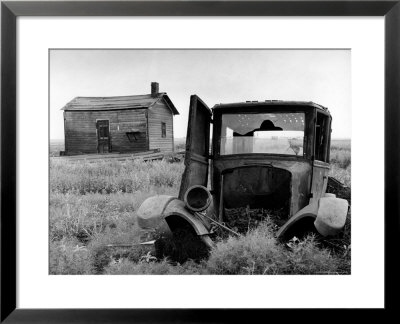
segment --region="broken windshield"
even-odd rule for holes
[[[226,114],[222,115],[220,151],[221,155],[260,153],[278,154],[303,156],[304,133],[305,125],[305,114],[302,112],[290,112],[288,113],[246,113]]]

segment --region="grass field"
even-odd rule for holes
[[[326,241],[311,235],[300,240],[294,239],[284,244],[277,242],[274,236],[275,228],[273,222],[267,222],[239,238],[231,237],[219,240],[207,259],[200,262],[189,261],[182,264],[173,263],[166,259],[156,260],[143,246],[125,247],[106,247],[107,244],[119,245],[139,243],[139,230],[136,223],[136,210],[145,199],[156,194],[164,194],[177,196],[182,172],[184,168],[183,163],[169,163],[165,161],[144,162],[136,161],[99,161],[94,163],[62,161],[50,158],[50,258],[49,273],[54,274],[349,274],[351,256],[350,233],[350,214],[343,234],[338,238]],[[331,152],[331,175],[351,187],[351,148],[350,141],[332,141]],[[57,156],[63,148],[62,140],[50,144],[50,156]],[[176,145],[180,151],[183,141],[176,141]]]

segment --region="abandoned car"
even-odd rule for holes
[[[323,236],[337,235],[344,227],[348,210],[348,201],[326,192],[328,180],[331,126],[332,118],[327,108],[311,102],[283,101],[248,102],[216,105],[211,110],[198,96],[192,95],[190,102],[189,118],[186,142],[185,166],[178,197],[162,195],[151,197],[144,201],[138,210],[138,224],[147,234],[147,240],[159,238],[152,242],[159,243],[164,237],[175,238],[183,231],[192,233],[193,237],[192,242],[197,239],[210,248],[213,244],[212,235],[217,226],[235,234],[240,234],[242,223],[249,224],[250,215],[258,216],[275,215],[274,219],[279,229],[275,234],[281,239],[293,237],[301,228],[312,227]],[[210,151],[210,130],[212,124],[212,148]],[[186,243],[182,243],[177,249],[184,249]]]

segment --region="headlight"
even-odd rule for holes
[[[199,185],[194,185],[187,190],[184,196],[184,201],[186,205],[186,207],[192,211],[197,212],[203,211],[203,210],[207,209],[211,202],[212,197],[208,189],[203,186]]]

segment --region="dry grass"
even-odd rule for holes
[[[334,274],[343,273],[340,258],[332,253],[329,249],[321,246],[312,235],[306,237],[300,240],[295,239],[286,244],[279,243],[274,236],[272,225],[265,223],[241,237],[232,237],[219,241],[211,251],[208,259],[198,263],[191,261],[180,264],[173,263],[165,259],[159,261],[143,258],[138,261],[134,261],[124,258],[110,263],[105,269],[105,274],[204,274],[237,275],[320,274]]]
[[[350,239],[351,233],[349,216],[343,236],[329,241],[324,241],[312,236],[299,240],[293,240],[287,245],[276,241],[273,235],[274,228],[267,222],[239,238],[229,237],[219,241],[211,252],[209,258],[198,263],[191,261],[180,264],[174,264],[165,259],[156,261],[149,255],[147,249],[134,244],[139,242],[140,235],[136,222],[136,210],[145,199],[156,194],[177,195],[184,163],[168,163],[163,161],[149,162],[109,162],[101,161],[94,163],[79,162],[75,163],[50,160],[50,258],[49,273],[54,274],[240,274],[323,274],[350,273],[351,249]],[[347,185],[351,186],[351,163],[350,142],[332,143],[332,165],[330,174]],[[106,248],[106,244],[133,244],[132,247],[122,247]]]
[[[350,140],[338,140],[332,141],[331,148],[330,157],[331,169],[329,175],[334,177],[346,185],[346,186],[351,187],[351,144]]]
[[[50,160],[50,173],[51,177],[50,186],[51,191],[65,194],[70,192],[83,195],[89,193],[97,193],[108,194],[121,192],[125,193],[142,192],[149,192],[155,187],[175,187],[179,185],[183,168],[183,163],[169,163],[165,161],[143,162],[139,160],[127,161],[102,161],[91,163],[83,161],[75,162],[71,162],[64,160]]]

